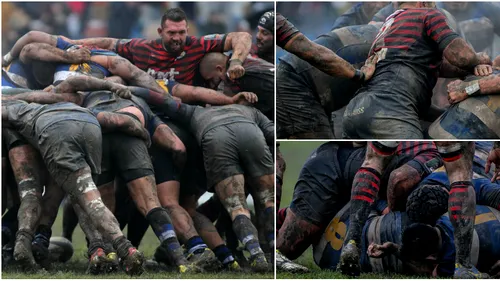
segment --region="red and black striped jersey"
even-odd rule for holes
[[[423,68],[433,70],[439,66],[442,60],[442,54],[446,47],[455,39],[459,36],[449,25],[445,16],[438,9],[418,9],[402,9],[396,11],[388,17],[381,28],[372,45],[370,54],[379,53],[379,60],[377,67],[396,62],[401,62]]]
[[[223,52],[225,43],[226,35],[213,34],[201,37],[187,36],[183,52],[179,55],[174,55],[165,50],[161,39],[149,40],[137,38],[131,39],[123,39],[118,41],[115,48],[117,53],[130,61],[139,68],[145,71],[156,79],[166,79],[188,85],[193,85],[195,74],[199,64],[204,55],[209,52]]]
[[[300,32],[297,28],[282,15],[278,12],[276,15],[276,43],[279,47],[284,48],[284,47],[290,40],[292,38],[298,33]]]

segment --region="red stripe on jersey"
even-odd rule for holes
[[[413,38],[397,37],[390,37],[383,40],[387,43],[392,42],[406,42],[411,43],[417,40],[415,39],[417,38]]]
[[[438,39],[440,39],[445,36],[453,32],[451,29],[446,29],[442,31],[436,35],[432,37],[434,39],[432,40],[438,41]]]

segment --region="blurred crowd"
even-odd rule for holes
[[[290,21],[306,36],[310,39],[313,40],[322,34],[329,32],[332,28],[337,18],[354,6],[359,4],[361,2],[277,2],[277,12],[281,13]],[[437,6],[446,9],[456,16],[460,14],[459,9],[463,8],[467,9],[471,8],[471,5],[464,7],[456,7],[455,3],[451,2],[437,2]],[[496,34],[493,49],[493,53],[500,53],[500,38]],[[278,48],[276,58],[278,58],[285,54],[285,52]],[[458,5],[461,6],[467,5],[466,1]],[[391,2],[385,2],[385,4],[389,4]],[[500,3],[495,3],[499,5]]]
[[[259,18],[264,12],[274,9],[274,2],[261,3],[245,2],[181,2],[177,3],[169,2],[42,2],[2,2],[2,56],[13,46],[17,39],[30,30],[38,30],[52,34],[63,35],[73,39],[93,37],[133,38],[137,37],[151,39],[156,38],[161,17],[168,8],[181,7],[186,13],[189,19],[189,34],[196,36],[214,33],[222,33],[234,31],[246,31],[255,35]]]

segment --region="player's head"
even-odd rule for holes
[[[259,54],[264,54],[272,52],[274,53],[274,31],[275,13],[270,11],[263,14],[259,20],[258,25],[258,31],[256,37],[257,46]]]
[[[167,51],[171,52],[175,54],[179,54],[183,51],[187,36],[188,28],[187,17],[185,13],[182,9],[178,8],[171,8],[173,9],[168,9],[162,17],[160,25],[158,29],[158,33],[162,40],[163,44]]]
[[[436,7],[436,3],[434,2],[397,2],[399,5],[399,7],[405,6],[409,7],[418,8],[434,8]]]
[[[410,220],[416,223],[423,223],[431,225],[435,225],[439,218],[448,211],[448,201],[449,195],[444,186],[436,184],[420,184],[408,197],[406,207],[406,211]]]
[[[206,82],[208,88],[216,89],[220,82],[226,80],[226,65],[229,59],[225,54],[215,52],[211,52],[206,54],[200,63],[200,73],[203,78]]]
[[[439,263],[438,258],[441,243],[440,232],[438,229],[427,224],[415,223],[405,229],[403,233],[400,255],[406,266],[409,271],[414,274],[431,276],[436,274],[436,268]]]

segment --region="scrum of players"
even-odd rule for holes
[[[3,266],[19,266],[28,271],[51,269],[54,257],[48,249],[67,246],[78,223],[86,236],[88,252],[88,273],[101,274],[121,269],[130,275],[140,275],[145,268],[171,270],[182,273],[224,270],[266,272],[272,270],[274,257],[274,86],[274,12],[267,12],[260,18],[256,47],[252,49],[252,37],[249,33],[235,32],[194,37],[187,34],[187,17],[180,8],[168,9],[160,21],[158,40],[98,38],[76,40],[35,31],[24,34],[2,60],[2,190],[6,214],[2,217]],[[138,246],[150,225],[160,244],[152,257],[145,257]],[[63,210],[63,239],[52,239],[52,228],[62,203]],[[197,206],[198,198],[207,191],[216,194],[201,206]],[[252,195],[256,212],[251,216],[247,202],[248,194]],[[240,242],[249,257],[237,249]],[[65,260],[70,258],[61,254],[58,258]],[[128,225],[127,236],[121,231]]]
[[[332,30],[311,42],[277,10],[276,44],[290,53],[281,57],[277,69],[277,139],[330,139],[338,137],[353,139],[496,139],[500,137],[499,103],[500,55],[493,53],[493,37],[500,34],[500,4],[492,2],[471,3],[429,2],[395,2],[391,3],[363,2],[356,5],[335,21]]]
[[[277,220],[276,263],[278,272],[307,272],[308,268],[292,261],[300,256],[312,245],[314,261],[321,269],[336,270],[348,276],[359,276],[361,272],[392,273],[438,277],[452,277],[462,279],[500,278],[500,168],[500,142],[472,142],[390,141],[354,142],[327,142],[314,150],[303,165],[294,188],[293,197],[289,207],[279,209],[279,200],[286,167],[284,158],[277,150]]]

